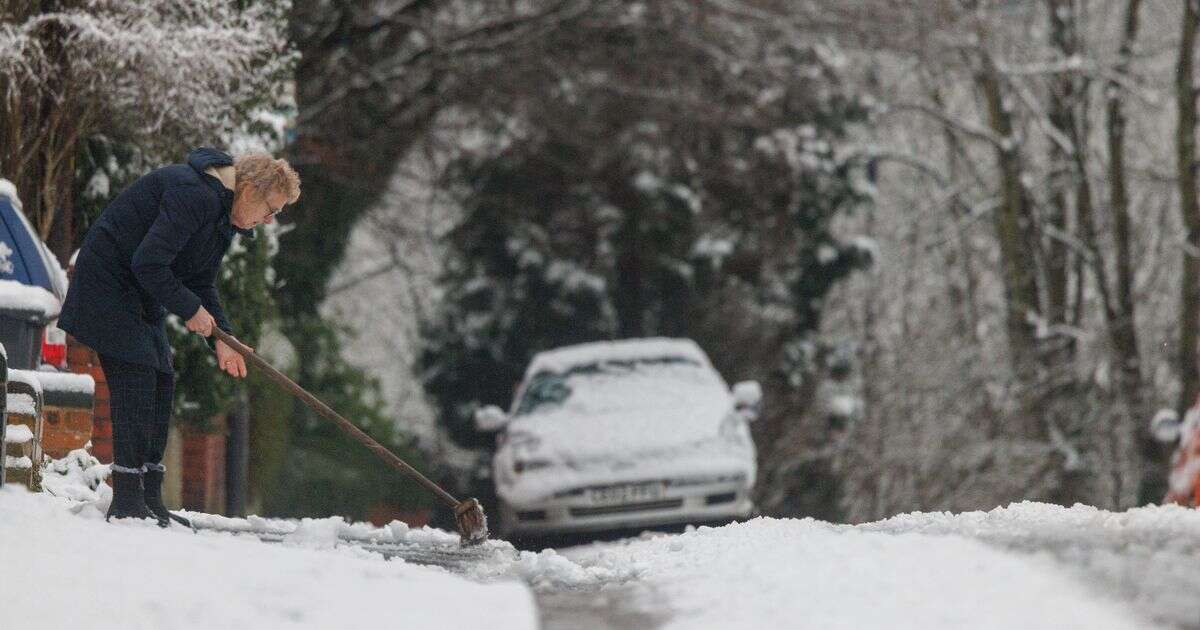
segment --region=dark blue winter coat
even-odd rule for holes
[[[86,235],[79,254],[57,326],[97,352],[164,371],[172,371],[171,353],[163,324],[168,311],[187,321],[203,305],[223,330],[233,332],[220,303],[215,285],[218,268],[236,232],[252,236],[252,231],[233,227],[230,216],[234,195],[214,176],[204,173],[206,168],[233,164],[232,156],[214,149],[202,148],[190,152],[187,163],[162,167],[138,179],[107,206]]]

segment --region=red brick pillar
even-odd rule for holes
[[[74,373],[91,375],[95,382],[93,415],[92,422],[91,453],[104,464],[111,464],[113,460],[112,428],[109,390],[97,354],[87,346],[76,341],[71,335],[67,335],[67,361],[69,370]]]
[[[219,427],[219,431],[211,433],[189,428],[180,428],[183,440],[182,455],[182,480],[181,501],[184,509],[216,514],[223,514],[225,510],[225,438],[223,417],[213,420]]]

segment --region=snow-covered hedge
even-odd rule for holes
[[[278,26],[282,3],[251,3],[243,10],[224,0],[197,0],[189,2],[170,0],[91,0],[60,11],[28,15],[22,22],[0,24],[0,74],[24,80],[4,83],[6,90],[31,89],[89,104],[85,115],[108,126],[127,124],[137,127],[126,131],[152,142],[199,136],[214,137],[233,128],[237,105],[255,100],[270,84],[271,67],[284,68],[290,63],[285,34]],[[61,40],[66,44],[59,52],[50,48]]]

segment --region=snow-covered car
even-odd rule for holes
[[[1200,399],[1187,412],[1181,423],[1175,411],[1168,409],[1160,411],[1151,421],[1151,434],[1162,443],[1176,446],[1175,451],[1171,458],[1171,470],[1168,476],[1168,491],[1162,502],[1200,508]]]
[[[475,424],[481,431],[499,431],[492,472],[500,507],[500,533],[507,536],[560,534],[731,520],[749,516],[753,509],[750,493],[756,478],[756,453],[747,423],[757,417],[762,392],[758,382],[745,381],[730,389],[698,345],[691,340],[656,338],[582,344],[539,353],[529,366],[508,413],[492,405],[477,410]]]

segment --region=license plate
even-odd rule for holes
[[[592,489],[590,493],[591,503],[599,505],[612,505],[645,502],[660,499],[663,495],[663,484],[659,482],[623,485]]]

